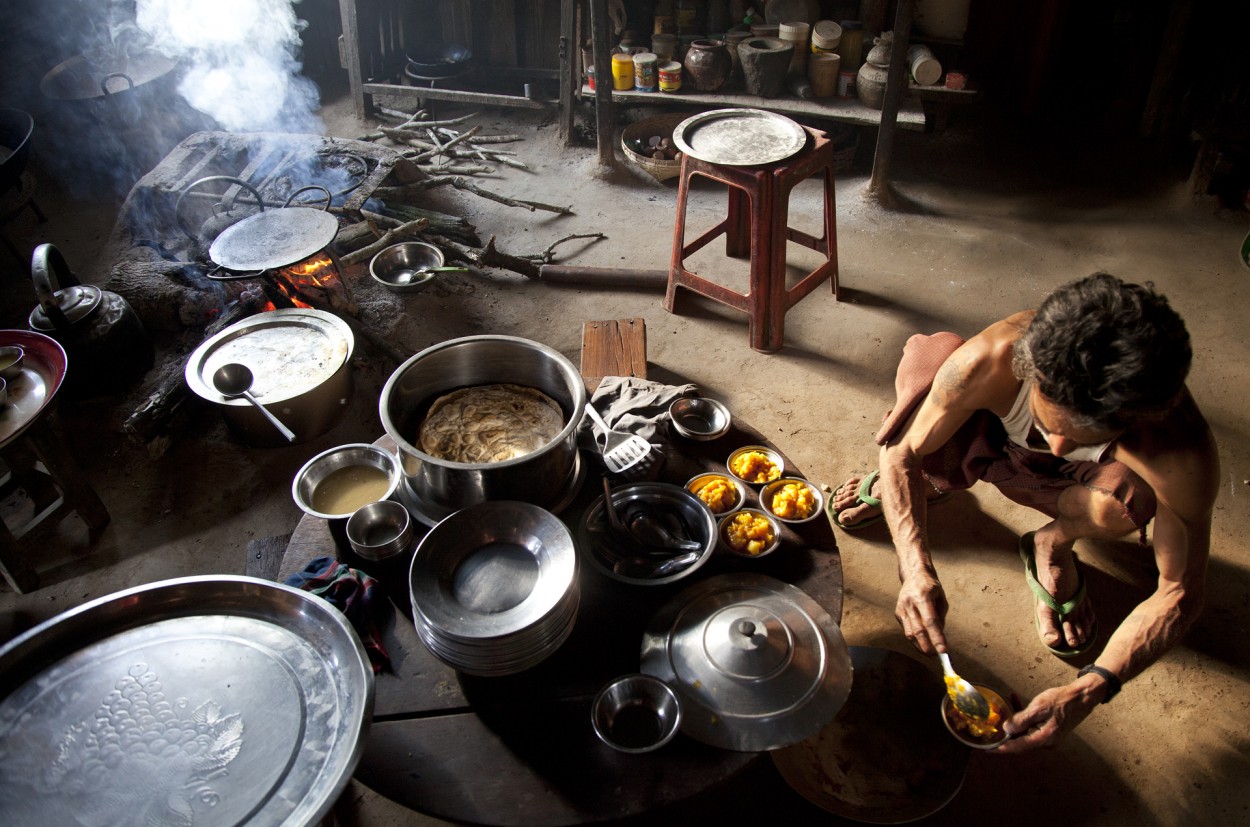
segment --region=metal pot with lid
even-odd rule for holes
[[[146,373],[154,363],[154,348],[138,316],[122,296],[89,284],[82,284],[54,245],[46,243],[37,247],[32,257],[32,279],[39,305],[30,312],[28,323],[32,330],[49,335],[61,344],[67,355],[66,392],[72,395],[87,396],[111,391]]]

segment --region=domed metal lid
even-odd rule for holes
[[[640,670],[669,682],[682,700],[683,732],[713,746],[743,751],[771,750],[792,744],[816,734],[841,708],[850,692],[852,672],[848,648],[836,623],[819,604],[799,588],[763,575],[733,574],[712,578],[683,591],[654,616],[644,636]]]
[[[85,319],[99,307],[103,297],[103,292],[99,287],[92,285],[75,285],[55,291],[52,301],[71,325]],[[56,331],[58,327],[49,316],[50,311],[39,305],[31,311],[28,321],[32,329],[40,332],[49,333]]]

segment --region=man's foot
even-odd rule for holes
[[[1019,553],[1025,565],[1026,581],[1036,598],[1035,619],[1039,637],[1048,650],[1060,657],[1073,657],[1086,651],[1097,641],[1097,623],[1091,603],[1087,598],[1085,580],[1075,552],[1045,553],[1035,547],[1035,531],[1022,535],[1019,546]]]
[[[853,531],[866,528],[881,521],[883,517],[880,496],[879,471],[875,470],[866,475],[853,477],[835,490],[830,498],[827,510],[831,521],[838,527],[848,531]],[[950,497],[950,492],[940,492],[931,487],[927,498],[930,504],[943,501]]]

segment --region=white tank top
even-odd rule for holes
[[[1034,421],[1028,406],[1028,397],[1034,381],[1029,379],[1023,382],[1019,392],[1007,416],[1001,419],[1009,439],[1014,443],[1027,449],[1037,451],[1036,447],[1029,444],[1028,439],[1030,432],[1034,427]],[[1064,455],[1063,458],[1072,461],[1080,461],[1099,462],[1111,443],[1107,442],[1098,445],[1082,446]]]

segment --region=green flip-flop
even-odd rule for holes
[[[879,513],[854,524],[845,524],[837,517],[840,512],[856,506],[862,504],[877,508],[881,508],[881,500],[871,494],[872,487],[879,477],[879,470],[873,470],[862,479],[858,487],[856,503],[846,508],[834,510],[833,505],[834,497],[830,497],[826,510],[828,518],[833,525],[847,532],[859,531],[881,522],[884,518],[884,513]],[[835,496],[845,488],[845,484],[834,491]]]
[[[1087,595],[1086,581],[1075,554],[1073,554],[1074,565],[1077,565],[1078,587],[1073,597],[1061,604],[1038,582],[1034,543],[1035,532],[1028,532],[1020,538],[1018,553],[1025,565],[1025,573],[1026,581],[1032,593],[1057,615],[1060,626],[1085,600]],[[1051,647],[1044,639],[1041,625],[1034,603],[1033,612],[1038,636],[1044,646],[1053,654],[1062,658],[1071,658],[1083,654],[1096,644],[1098,636],[1098,625],[1095,617],[1085,643],[1075,647]]]

